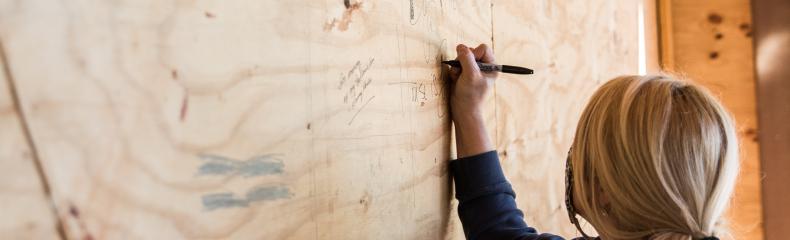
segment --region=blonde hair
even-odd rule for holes
[[[688,82],[663,76],[624,76],[613,79],[597,90],[586,107],[580,119],[570,155],[574,179],[572,191],[575,197],[575,206],[600,234],[615,239],[697,239],[725,234],[723,214],[730,200],[739,168],[738,145],[733,121],[722,105],[705,89]]]

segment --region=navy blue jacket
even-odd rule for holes
[[[540,234],[533,228],[528,226],[523,219],[523,213],[516,207],[515,194],[510,184],[506,179],[500,165],[496,151],[488,152],[451,161],[449,167],[455,183],[456,191],[456,197],[459,201],[458,213],[461,220],[466,238],[470,240],[486,240],[490,239],[505,240],[563,240],[558,236],[546,233]]]

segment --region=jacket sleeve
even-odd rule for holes
[[[536,230],[525,223],[523,219],[523,213],[516,207],[515,194],[510,184],[505,177],[500,165],[496,150],[455,160],[450,162],[450,170],[455,182],[456,197],[459,201],[458,213],[467,239],[472,240],[501,239],[534,240],[561,240],[562,238],[549,234],[538,234]]]

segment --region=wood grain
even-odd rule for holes
[[[583,1],[571,2],[502,0],[494,2],[494,44],[498,62],[533,67],[536,74],[528,76],[512,75],[502,75],[496,86],[496,144],[507,175],[518,194],[517,202],[524,212],[527,223],[543,231],[574,237],[580,236],[570,222],[564,206],[564,165],[567,152],[572,140],[578,118],[587,100],[598,86],[613,77],[625,74],[636,74],[638,69],[637,1]],[[586,232],[595,234],[590,226],[586,226]]]
[[[750,6],[750,0],[732,0],[718,1],[707,0],[703,1],[661,1],[662,14],[662,65],[666,69],[683,73],[693,80],[705,86],[721,99],[726,108],[733,114],[736,122],[740,140],[742,156],[741,170],[730,212],[730,224],[735,239],[763,239],[761,195],[761,180],[757,114],[756,110],[754,68]]]
[[[490,2],[416,1],[248,1],[226,2],[198,1],[66,1],[25,0],[2,3],[15,14],[3,15],[5,42],[15,71],[23,107],[53,189],[53,197],[69,238],[88,239],[441,239],[461,229],[449,223],[451,193],[446,167],[449,156],[449,121],[439,64],[454,43],[490,43]]]
[[[0,239],[60,239],[57,230],[56,218],[52,213],[49,199],[34,162],[34,153],[25,134],[20,115],[13,98],[11,83],[12,79],[11,73],[7,71],[10,67],[3,56],[4,48],[0,41],[0,211],[2,215],[0,219]]]
[[[519,194],[518,203],[525,210],[527,222],[543,231],[578,237],[563,208],[563,163],[580,111],[596,87],[613,76],[637,72],[637,1],[578,1],[574,2],[502,0],[486,1],[422,0],[396,1],[335,1],[323,0],[218,2],[202,1],[79,1],[1,0],[2,40],[6,45],[24,112],[52,187],[53,200],[70,239],[463,239],[463,234],[456,214],[446,167],[450,154],[450,125],[439,61],[454,57],[455,43],[492,45],[500,63],[529,66],[537,71],[531,76],[502,75],[489,102],[489,124],[507,174]]]

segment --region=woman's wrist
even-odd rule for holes
[[[494,149],[487,132],[483,115],[478,111],[473,111],[463,115],[454,117],[457,141],[458,158],[470,156],[490,151]]]
[[[463,111],[459,111],[460,114],[453,114],[453,120],[457,126],[455,127],[462,126],[469,126],[473,125],[484,124],[484,118],[481,110],[477,108],[472,109],[467,109]]]

